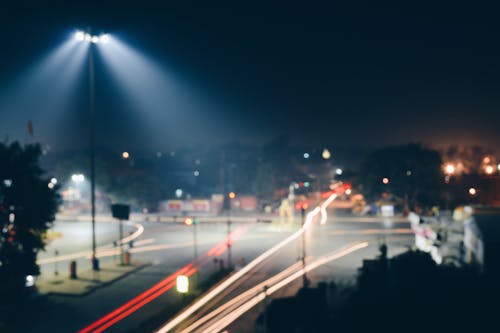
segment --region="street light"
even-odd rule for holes
[[[93,270],[99,270],[98,263],[96,256],[95,218],[95,124],[94,77],[93,47],[91,47],[89,51],[89,103],[90,125],[90,160],[91,196],[91,212],[92,234],[92,266]],[[109,35],[105,34],[99,36],[91,34],[91,30],[89,28],[87,33],[80,31],[75,32],[74,37],[77,41],[82,42],[90,43],[92,44],[105,43],[109,42]]]
[[[447,175],[451,175],[455,173],[455,166],[451,164],[447,164],[445,167],[445,172]]]

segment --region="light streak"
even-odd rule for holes
[[[130,307],[117,316],[102,325],[98,328],[92,331],[94,333],[99,333],[103,331],[134,312],[163,294],[170,289],[176,285],[176,281],[170,281],[167,285],[148,296],[136,304]],[[192,268],[182,275],[188,276],[188,277],[193,275],[197,270],[196,268]],[[175,277],[176,277],[180,274],[176,274]]]
[[[175,280],[178,275],[192,276],[198,269],[192,265],[194,263],[190,263],[158,283],[106,315],[79,331],[79,333],[85,333],[92,332],[94,333],[101,332],[107,328],[115,324],[119,321],[128,316],[140,308],[157,298],[175,286]],[[247,228],[245,226],[241,226],[232,232],[229,237],[233,236],[233,233],[237,236],[232,238],[233,240],[239,238]],[[140,250],[145,248],[156,249],[162,245],[152,245],[152,246],[141,248],[135,250]],[[204,257],[201,264],[206,263],[209,259],[207,254],[199,257]],[[216,247],[220,246],[220,242]]]
[[[268,258],[280,249],[292,241],[298,238],[311,225],[313,220],[320,212],[320,207],[317,207],[307,214],[304,224],[300,229],[253,260],[247,265],[215,287],[193,304],[189,306],[159,329],[157,333],[165,333],[171,330],[212,299],[256,266]]]
[[[328,206],[337,196],[336,194],[332,194],[321,206],[320,210],[321,212],[321,217],[320,224],[325,224],[327,220],[327,214],[326,209]]]
[[[60,255],[48,258],[41,259],[37,260],[37,265],[42,265],[51,263],[88,257],[92,255],[92,251],[83,251],[65,255]],[[144,231],[144,227],[140,224],[137,223],[134,225],[137,229],[133,234],[124,238],[119,242],[125,243],[135,239],[139,237]],[[102,246],[97,249],[98,252],[96,256],[100,258],[99,251],[105,251],[112,245],[108,245]]]
[[[234,305],[248,298],[256,293],[261,292],[265,286],[271,285],[295,271],[302,269],[302,262],[296,262],[279,273],[253,287],[233,298],[229,301],[198,320],[189,326],[185,329],[180,332],[183,333],[188,333],[192,331],[209,320],[221,313],[227,309],[229,309]]]
[[[361,242],[349,246],[349,245],[328,255],[322,257],[307,265],[304,270],[299,270],[293,273],[284,279],[280,279],[277,283],[269,287],[265,292],[261,292],[236,309],[235,309],[209,327],[204,329],[203,332],[219,332],[257,304],[262,301],[267,297],[298,278],[304,274],[334,260],[338,259],[363,248],[367,247],[369,243],[367,242]]]
[[[161,290],[175,280],[176,276],[180,274],[184,274],[192,269],[192,265],[188,264],[155,285],[132,299],[126,303],[101,318],[78,332],[80,333],[84,333],[93,331],[102,325],[111,320],[115,317],[126,311],[131,307],[132,307],[146,299],[157,291]]]

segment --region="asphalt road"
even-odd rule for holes
[[[352,284],[356,275],[357,269],[365,258],[372,258],[379,253],[378,247],[383,242],[387,242],[389,249],[389,256],[393,256],[406,250],[413,242],[413,236],[406,221],[401,219],[330,217],[325,225],[314,225],[306,234],[306,262],[311,262],[323,255],[356,242],[369,242],[367,247],[342,257],[335,261],[319,267],[306,275],[312,286],[315,286],[318,282],[335,280],[337,283]],[[245,291],[265,280],[275,275],[294,263],[301,260],[302,254],[302,238],[299,237],[274,255],[251,271],[243,278],[236,282],[233,287],[224,292],[177,328],[178,332],[182,331],[197,320],[232,300]],[[265,305],[261,302],[225,329],[229,332],[254,332],[256,319]],[[302,287],[303,280],[298,278],[275,293],[270,298],[292,296]],[[205,325],[193,330],[187,330],[183,332],[203,332],[211,325]],[[238,246],[244,252],[248,250],[244,247],[248,244],[243,243]],[[271,230],[277,228],[269,227],[269,230],[261,231],[268,236]]]
[[[31,313],[32,320],[20,324],[19,332],[75,332],[94,322],[164,279],[194,259],[193,237],[193,226],[189,227],[179,223],[140,222],[145,231],[134,241],[137,253],[132,254],[134,260],[149,262],[150,266],[83,297],[46,296],[40,299],[36,313]],[[336,217],[330,215],[325,225],[314,225],[306,237],[306,254],[309,260],[339,248],[353,241],[367,240],[370,245],[366,248],[312,271],[308,276],[313,285],[320,281],[338,280],[351,281],[364,258],[370,258],[376,255],[379,242],[384,238],[389,247],[389,255],[401,252],[414,241],[408,223],[395,219]],[[300,228],[300,223],[289,225],[254,223],[232,223],[234,245],[231,249],[233,262],[237,267],[249,262]],[[227,294],[203,309],[203,313],[221,304],[226,300],[278,272],[297,261],[302,255],[301,238],[298,238],[247,274],[231,289],[232,293]],[[212,259],[222,259],[227,264],[227,252],[224,245],[227,232],[226,218],[222,217],[219,222],[201,223],[197,228],[198,248],[196,252],[206,260],[199,273],[202,279],[218,268]],[[90,223],[65,221],[56,224],[56,228],[63,232],[63,237],[50,244],[41,259],[50,259],[55,247],[59,249],[60,257],[64,253],[76,253],[88,250],[90,243]],[[151,300],[105,330],[107,332],[126,332],[136,328],[143,322],[180,297],[172,288]],[[99,247],[110,248],[117,235],[117,223],[103,222],[97,225]],[[228,328],[230,332],[250,332],[260,309],[258,305]],[[273,297],[292,295],[300,288],[302,280],[298,279],[275,293]],[[51,274],[54,263],[42,264],[42,272],[46,276]],[[118,258],[108,253],[101,261],[112,261]],[[137,231],[137,225],[128,225],[127,232]],[[79,260],[83,266],[90,261],[83,256]],[[67,266],[67,261],[61,260],[56,265]]]

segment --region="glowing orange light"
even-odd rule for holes
[[[188,217],[184,220],[184,224],[188,225],[192,225],[193,223],[193,219],[189,217]]]
[[[455,170],[455,166],[451,164],[447,164],[445,167],[445,173],[449,175],[454,174]]]
[[[236,196],[237,195],[233,192],[230,192],[228,196],[229,196],[230,199],[234,199]]]
[[[490,165],[487,165],[485,168],[485,172],[490,175],[494,172],[494,167]]]
[[[127,159],[131,156],[130,155],[129,153],[125,151],[125,152],[122,153],[122,157],[123,159]]]
[[[386,177],[385,176],[382,180],[383,184],[388,184],[389,183],[389,179]]]
[[[477,190],[473,187],[469,188],[469,193],[472,197],[473,196],[477,194]]]

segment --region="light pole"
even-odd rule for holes
[[[98,272],[99,268],[96,256],[95,218],[95,106],[94,67],[93,50],[94,48],[92,44],[105,43],[109,42],[109,37],[106,35],[97,36],[91,34],[91,29],[89,28],[87,34],[82,31],[77,31],[74,36],[77,41],[82,42],[90,43],[89,56],[89,106],[90,124],[89,128],[90,144],[90,158],[91,202],[91,214],[92,236],[92,269]]]
[[[228,194],[229,200],[230,198],[229,205],[228,215],[227,226],[227,247],[228,259],[227,257],[228,263],[228,268],[231,269],[232,267],[231,246],[231,241],[230,237],[231,233],[231,219],[232,201],[235,197],[236,199],[236,195],[233,191]]]
[[[303,287],[305,288],[310,285],[308,284],[310,283],[308,278],[307,277],[305,267],[306,269],[306,233],[307,229],[305,227],[305,216],[306,208],[303,204],[301,207],[301,215],[302,221],[301,228],[303,229],[302,236],[302,259],[301,257],[302,262],[302,266],[304,271],[303,276]]]

